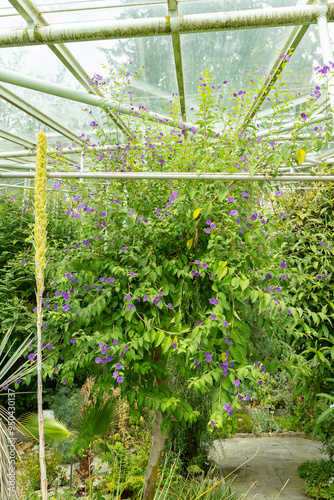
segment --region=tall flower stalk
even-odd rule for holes
[[[47,219],[46,207],[47,201],[47,173],[46,168],[47,164],[46,160],[47,146],[46,134],[41,130],[38,134],[35,185],[35,223],[34,230],[35,252],[36,299],[37,305],[37,369],[38,387],[37,391],[38,401],[39,446],[39,456],[41,476],[41,488],[43,500],[47,500],[47,485],[44,438],[42,388],[42,354],[41,350],[42,306],[44,286],[44,272],[46,265],[45,253],[46,255]]]

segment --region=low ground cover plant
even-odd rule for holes
[[[332,460],[321,460],[319,461],[308,461],[301,464],[298,468],[298,472],[299,476],[305,479],[306,483],[304,491],[306,495],[317,500],[331,500],[334,496],[334,464]]]

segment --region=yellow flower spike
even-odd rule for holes
[[[42,335],[41,331],[43,318],[42,308],[44,284],[44,273],[46,265],[46,258],[45,260],[47,231],[46,232],[47,220],[46,204],[47,196],[47,163],[46,159],[47,147],[47,142],[45,133],[41,130],[38,135],[37,142],[36,172],[35,179],[35,216],[34,235],[35,257],[36,294],[37,310],[37,378],[38,388],[37,392],[38,406],[39,442],[39,458],[41,478],[41,488],[43,500],[47,500],[47,482],[45,457],[44,434],[42,388],[42,362],[41,341]]]

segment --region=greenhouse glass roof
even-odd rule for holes
[[[316,84],[314,67],[328,63],[332,56],[331,46],[334,35],[334,4],[309,0],[81,0],[74,1],[64,0],[0,0],[0,169],[33,167],[37,133],[42,126],[47,135],[49,146],[61,142],[64,147],[79,148],[84,144],[80,134],[92,134],[90,127],[91,117],[81,109],[92,105],[96,114],[100,113],[98,98],[89,82],[95,73],[107,77],[111,66],[117,70],[124,64],[131,65],[133,70],[143,68],[140,79],[132,78],[131,86],[136,95],[137,104],[149,108],[151,115],[158,114],[161,119],[173,94],[178,93],[184,123],[190,127],[195,119],[197,89],[200,74],[207,68],[212,69],[216,82],[226,81],[229,89],[242,89],[249,80],[249,74],[260,69],[267,77],[259,106],[268,93],[272,74],[282,63],[281,54],[291,54],[287,67],[290,72],[286,80],[289,88],[300,92],[293,105],[297,106],[304,101]],[[122,114],[110,109],[111,116],[125,135],[127,131],[122,120]],[[73,164],[80,162],[80,154],[73,154],[73,150],[68,150]],[[320,112],[326,113],[326,103]]]

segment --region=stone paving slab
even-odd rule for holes
[[[244,492],[251,488],[247,496],[247,500],[275,500],[287,480],[288,482],[279,496],[279,500],[306,500],[310,498],[301,493],[306,481],[298,476],[297,469],[299,464],[307,460],[317,460],[326,457],[320,452],[321,442],[303,438],[277,438],[273,437],[241,438],[236,437],[220,441],[214,441],[211,456],[216,462],[224,477],[232,473],[226,481],[232,481],[232,487]],[[248,459],[255,455],[250,461],[243,465],[235,472],[232,472]]]

